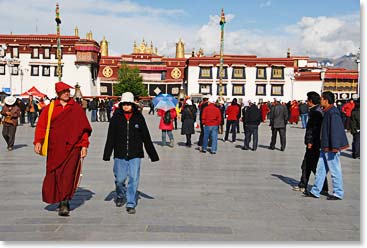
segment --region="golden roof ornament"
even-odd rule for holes
[[[104,35],[103,39],[100,44],[100,48],[101,56],[108,56],[108,42],[105,38],[105,37]]]
[[[177,44],[176,42],[176,58],[184,58],[184,44],[181,39],[181,37],[178,42]]]
[[[75,36],[79,36],[79,30],[77,26],[75,26],[74,33]]]

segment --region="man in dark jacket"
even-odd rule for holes
[[[272,132],[271,141],[269,148],[269,149],[274,150],[275,148],[276,140],[277,136],[277,132],[279,132],[280,136],[281,147],[280,151],[284,151],[286,146],[286,126],[288,118],[288,111],[286,107],[280,103],[281,99],[276,97],[276,101],[274,106],[272,106],[270,116],[270,124]]]
[[[341,200],[344,196],[342,172],[340,162],[340,151],[349,147],[347,138],[344,129],[340,113],[334,105],[335,97],[333,93],[328,91],[322,93],[321,101],[321,105],[323,108],[324,116],[321,128],[321,149],[316,172],[314,184],[310,192],[305,192],[305,196],[319,198],[320,196],[327,172],[330,171],[332,180],[333,191],[333,195],[327,197],[328,200]]]
[[[141,158],[144,158],[143,144],[152,162],[158,161],[159,157],[152,142],[147,125],[143,116],[137,109],[134,103],[134,95],[130,92],[123,93],[119,107],[115,112],[110,122],[103,157],[103,161],[109,161],[112,151],[114,151],[114,166],[113,170],[115,177],[115,181],[117,197],[116,202],[116,207],[122,207],[124,203],[124,199],[126,194],[126,209],[129,214],[135,214],[136,201],[137,195],[137,189],[139,184],[140,174],[140,168]],[[126,189],[125,185],[125,181],[128,177],[128,184]]]
[[[250,103],[250,105],[244,113],[244,121],[246,129],[245,133],[245,137],[243,150],[248,150],[249,148],[249,143],[251,139],[252,134],[253,135],[253,139],[252,150],[256,152],[258,141],[258,127],[262,120],[261,116],[261,112],[258,108],[256,104],[252,103]]]
[[[226,109],[226,113],[227,119],[225,136],[224,141],[228,141],[229,132],[233,133],[232,134],[232,142],[235,142],[236,140],[236,136],[237,130],[236,132],[237,126],[237,119],[238,121],[241,113],[241,107],[237,104],[237,100],[235,97],[232,101],[230,106]]]
[[[306,146],[306,150],[302,164],[301,168],[302,174],[298,186],[293,187],[293,190],[304,192],[308,189],[307,188],[311,171],[315,174],[320,153],[320,136],[321,126],[323,118],[323,112],[319,106],[320,102],[320,95],[313,91],[307,93],[307,102],[309,109],[309,119],[306,126],[306,130],[305,135],[304,142]],[[328,186],[327,179],[325,179],[323,190],[324,192],[328,192]]]
[[[355,159],[360,157],[360,101],[359,98],[356,102],[355,100],[355,106],[351,114],[350,126],[351,134],[353,135],[352,150],[352,157]]]

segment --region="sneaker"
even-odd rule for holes
[[[206,153],[206,150],[200,150],[201,153]]]
[[[311,193],[312,192],[306,191],[304,192],[303,193],[304,198],[305,197],[318,198],[318,197]]]
[[[292,187],[292,190],[295,191],[299,191],[303,193],[305,192],[305,188],[299,187],[300,186],[296,186]]]
[[[117,208],[118,207],[122,207],[124,204],[124,200],[125,199],[118,197],[115,202]]]
[[[135,214],[136,212],[135,208],[127,207],[126,210],[128,213],[129,214]]]
[[[249,148],[244,146],[240,149],[245,150],[249,150]]]
[[[275,150],[275,147],[269,146],[269,148],[267,149],[274,150]]]
[[[216,152],[209,152],[212,154],[216,154]]]
[[[171,140],[169,143],[169,147],[173,148],[174,146],[174,140]]]
[[[342,199],[336,196],[332,195],[331,195],[327,197],[327,200],[342,200]]]

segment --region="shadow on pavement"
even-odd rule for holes
[[[285,183],[293,187],[293,186],[297,186],[299,182],[299,181],[292,178],[281,175],[275,174],[270,174],[273,176],[278,178]]]
[[[90,200],[93,196],[95,193],[87,189],[79,187],[75,193],[73,197],[69,202],[70,206],[70,210],[73,210],[79,207],[85,203],[83,202]],[[46,210],[51,211],[56,211],[58,208],[58,203],[54,204],[51,204],[45,207]]]
[[[137,191],[137,198],[136,202],[137,206],[138,204],[139,199],[143,198],[148,199],[155,199],[155,198],[140,191]],[[114,200],[112,201],[116,202],[117,196],[116,191],[112,191],[105,197],[104,201],[109,201]]]
[[[13,146],[13,150],[19,149],[23,147],[27,147],[29,145],[25,144],[18,144]]]

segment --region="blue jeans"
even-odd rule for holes
[[[93,122],[97,121],[97,110],[92,110],[91,113],[91,122]]]
[[[303,129],[306,128],[308,118],[308,114],[301,114],[301,118],[302,126]]]
[[[129,160],[114,158],[114,166],[113,170],[115,178],[116,192],[118,198],[124,198],[126,194],[126,198],[127,202],[126,207],[135,208],[136,204],[137,190],[139,184],[140,174],[140,168],[141,158],[134,158]],[[128,182],[126,189],[125,182],[128,177]]]
[[[317,197],[319,197],[323,187],[324,181],[329,170],[330,170],[333,188],[333,195],[341,199],[344,197],[343,184],[342,172],[340,162],[340,152],[335,153],[333,152],[325,152],[321,150],[320,155],[317,166],[314,184],[310,192]]]
[[[162,130],[162,146],[165,146],[166,144],[166,134],[167,134],[170,140],[171,143],[174,139],[173,135],[172,130]]]
[[[211,152],[216,152],[217,150],[218,129],[218,126],[204,126],[204,130],[203,145],[202,150],[205,151],[207,150],[208,143],[209,137],[210,137],[212,141],[211,148]]]

